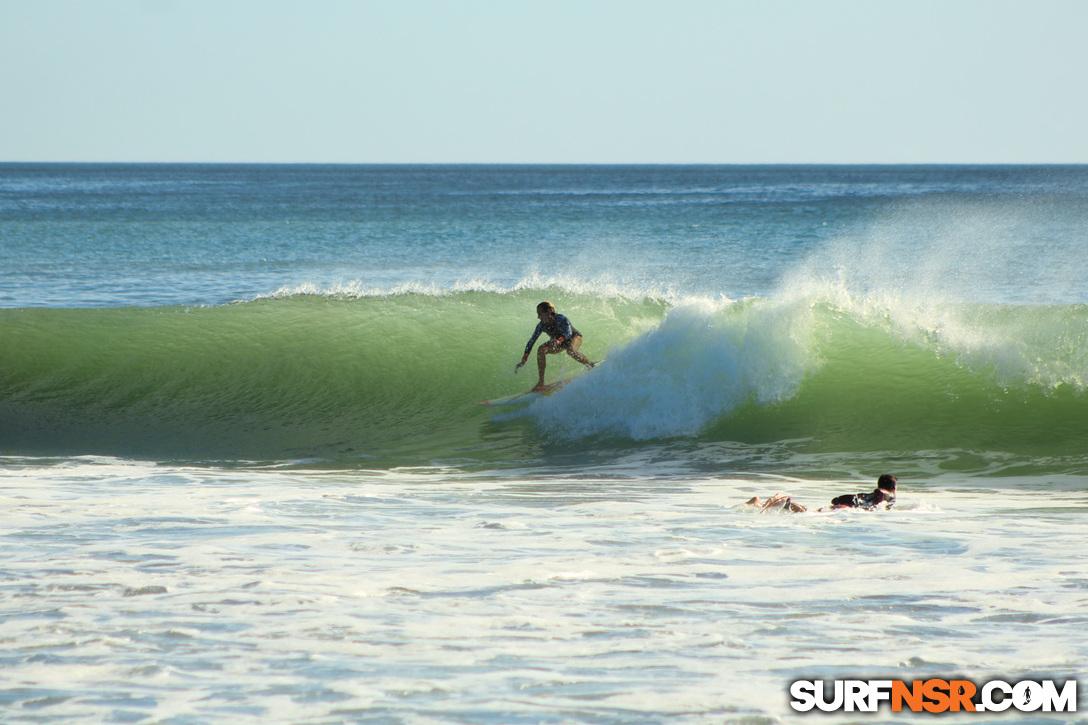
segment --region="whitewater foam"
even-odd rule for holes
[[[541,401],[535,408],[542,425],[559,438],[613,435],[642,440],[694,435],[748,401],[762,406],[792,397],[813,365],[810,318],[801,309],[774,301],[720,302],[691,300],[669,309],[658,326],[610,354],[607,366],[570,384],[563,395]]]
[[[377,283],[372,279],[356,279],[325,283],[309,282],[283,286],[271,292],[256,295],[240,302],[274,299],[290,299],[296,297],[323,297],[335,299],[357,299],[391,297],[412,295],[424,297],[446,297],[474,293],[511,297],[511,304],[522,304],[516,300],[537,301],[546,297],[598,298],[604,301],[647,302],[675,306],[705,300],[713,302],[730,302],[724,295],[695,295],[677,290],[673,284],[618,280],[610,273],[582,276],[531,273],[506,282],[485,276],[473,276],[443,281],[421,281]],[[532,306],[527,314],[524,308],[514,307],[515,311],[532,319]]]

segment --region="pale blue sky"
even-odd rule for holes
[[[0,0],[0,161],[93,161],[653,163],[1088,163],[1088,2],[1081,0],[658,0],[387,0]]]

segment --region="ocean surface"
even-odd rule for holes
[[[1080,713],[802,715],[791,710],[789,684],[798,679],[1085,679],[1088,646],[1088,166],[345,166],[0,164],[0,723],[473,723],[1088,722]],[[545,298],[576,324],[596,370],[550,355],[546,378],[574,381],[528,405],[492,409],[474,403],[528,389],[536,381],[535,358],[514,374]],[[822,510],[836,494],[869,491],[883,472],[899,477],[898,504],[890,511]],[[762,513],[743,502],[782,491],[810,509],[800,514]]]

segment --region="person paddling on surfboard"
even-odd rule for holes
[[[831,499],[831,509],[848,508],[859,508],[867,510],[873,510],[879,507],[891,508],[895,504],[897,487],[897,478],[890,474],[884,474],[879,477],[876,489],[870,493],[845,494]]]
[[[822,511],[849,508],[855,508],[867,510],[890,509],[895,505],[897,486],[897,478],[890,474],[883,474],[878,479],[877,488],[870,493],[845,494],[833,498],[830,507],[818,509]],[[782,493],[777,493],[765,502],[757,496],[747,501],[745,505],[757,507],[762,512],[783,510],[796,513],[807,511],[804,506],[792,502],[790,497]]]
[[[531,392],[541,391],[546,387],[544,382],[546,363],[546,355],[558,353],[564,349],[569,356],[591,369],[596,365],[578,351],[582,343],[582,336],[564,315],[558,314],[553,304],[547,300],[537,304],[537,316],[540,321],[526,346],[522,360],[515,366],[515,374],[525,365],[534,344],[542,333],[547,333],[551,339],[537,347],[537,357],[539,377],[538,382]]]

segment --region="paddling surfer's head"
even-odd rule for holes
[[[889,492],[893,494],[896,493],[897,485],[897,481],[896,477],[890,474],[882,474],[878,480],[878,488]]]

